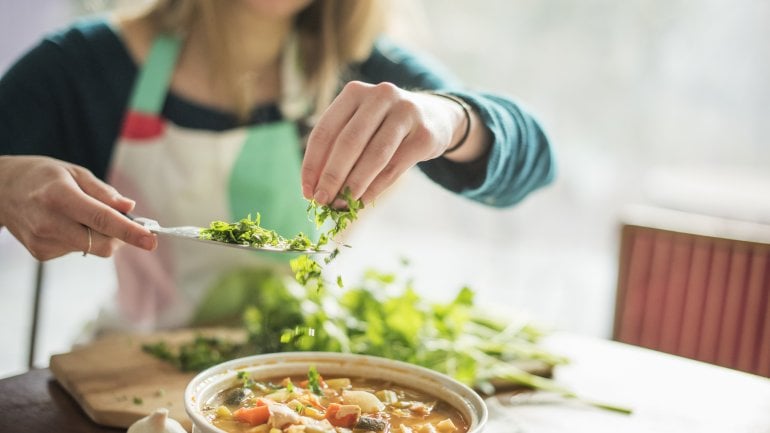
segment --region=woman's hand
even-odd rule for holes
[[[85,168],[48,157],[30,156],[1,156],[0,164],[0,227],[5,226],[29,251],[37,259],[42,261],[58,257],[73,251],[81,251],[104,257],[110,256],[121,241],[149,250],[155,249],[156,237],[145,228],[131,221],[120,213],[130,211],[134,205],[133,201],[120,195],[115,189],[101,181]]]
[[[468,125],[461,107],[451,100],[430,94],[405,91],[389,83],[373,85],[355,81],[348,83],[322,116],[310,134],[302,168],[302,183],[303,195],[322,204],[333,202],[337,208],[345,205],[341,200],[332,202],[345,187],[349,187],[354,198],[360,198],[366,203],[370,203],[408,169],[419,162],[442,156],[445,150],[459,141]],[[480,155],[489,145],[489,134],[476,115],[472,112],[470,135],[464,145],[446,157],[459,161],[471,160]]]

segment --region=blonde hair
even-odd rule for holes
[[[304,89],[311,104],[309,115],[319,114],[333,99],[340,85],[340,77],[348,65],[365,60],[370,53],[375,39],[384,28],[384,2],[377,0],[315,0],[295,17],[294,28],[298,37],[299,63]],[[239,77],[232,66],[233,53],[228,42],[236,37],[229,29],[218,7],[224,0],[154,0],[142,14],[154,27],[156,31],[185,36],[195,26],[202,26],[208,46],[218,49],[209,49],[213,75],[229,91],[240,120],[247,120],[251,107],[251,101],[242,84],[244,77]]]

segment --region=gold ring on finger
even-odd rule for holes
[[[88,245],[87,250],[83,252],[83,257],[87,256],[90,252],[92,247],[92,232],[90,228],[91,227],[86,227],[88,236]]]

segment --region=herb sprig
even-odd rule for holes
[[[226,360],[227,355],[240,356],[245,353],[253,354],[296,350],[350,352],[399,359],[436,369],[451,375],[468,384],[477,385],[488,379],[489,366],[495,363],[529,359],[535,359],[552,366],[567,362],[564,358],[550,353],[538,347],[537,342],[544,332],[529,322],[492,318],[473,304],[474,292],[465,286],[447,303],[433,303],[420,296],[411,282],[401,280],[391,273],[385,273],[369,269],[360,281],[339,295],[330,290],[320,293],[308,289],[306,293],[295,292],[285,285],[276,285],[272,280],[271,291],[261,291],[243,315],[243,329],[249,334],[245,342],[235,343],[216,338],[199,337],[174,351],[164,342],[144,347],[147,351],[188,371],[199,370]],[[253,281],[259,275],[249,271],[241,271],[240,278],[256,291],[261,286]],[[267,340],[278,341],[276,329],[266,326],[271,318],[283,327],[279,344],[265,344]],[[208,357],[200,356],[207,344],[213,355]],[[238,279],[232,274],[230,281],[234,285]],[[314,308],[302,307],[309,302]],[[194,358],[188,353],[198,353]]]
[[[371,269],[364,273],[361,281],[338,293],[333,290],[317,291],[307,287],[305,293],[297,292],[286,285],[271,284],[271,290],[265,292],[254,280],[256,274],[244,270],[239,279],[259,293],[259,301],[249,306],[243,318],[243,327],[249,336],[232,351],[233,357],[264,353],[290,351],[322,351],[356,353],[397,359],[426,367],[449,375],[486,393],[493,393],[496,385],[509,384],[552,392],[599,407],[627,414],[629,409],[582,399],[570,390],[551,379],[533,374],[518,367],[517,362],[538,362],[551,367],[566,363],[568,359],[543,349],[538,343],[544,332],[531,322],[515,317],[498,318],[475,306],[473,289],[462,287],[450,301],[432,302],[420,296],[412,281],[403,273],[386,273]],[[210,342],[213,355],[208,357],[212,365],[224,361],[221,348],[233,344],[218,340],[197,340],[180,346],[178,358],[169,350],[160,356],[185,370],[201,370],[209,365],[185,364],[192,359],[180,355],[189,352],[201,353],[201,341]],[[233,275],[230,280],[233,285],[239,280]],[[198,355],[195,360],[207,358]]]

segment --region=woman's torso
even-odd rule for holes
[[[301,142],[294,122],[282,120],[279,112],[270,109],[275,103],[262,104],[256,109],[277,115],[261,122],[214,131],[176,124],[164,111],[170,92],[204,86],[209,81],[195,75],[197,65],[184,57],[189,44],[174,37],[144,33],[140,23],[129,23],[123,27],[122,35],[130,52],[138,56],[136,63],[141,65],[124,119],[123,129],[115,147],[108,172],[108,181],[124,194],[137,201],[136,213],[157,220],[164,226],[196,225],[203,226],[214,220],[233,221],[261,212],[263,223],[283,235],[292,236],[299,232],[307,233],[313,229],[304,213],[305,206],[299,185]],[[116,309],[105,310],[101,324],[107,328],[132,328],[149,329],[182,326],[197,318],[230,319],[242,309],[237,299],[225,299],[213,292],[225,290],[231,298],[233,291],[223,285],[229,275],[245,268],[286,269],[287,258],[200,245],[172,239],[162,239],[157,250],[150,253],[126,247],[117,250],[115,260],[119,284]],[[190,92],[199,100],[191,104],[214,112],[217,107],[205,107],[206,102],[215,105],[227,99],[210,89]],[[265,97],[272,91],[254,93]],[[233,311],[225,311],[224,306],[232,307]],[[150,49],[143,45],[150,39]]]

